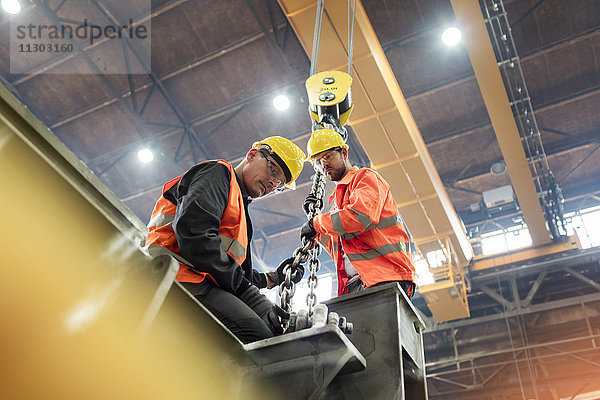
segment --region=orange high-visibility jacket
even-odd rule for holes
[[[155,206],[148,224],[149,233],[146,242],[146,248],[150,254],[169,253],[175,257],[181,264],[175,280],[182,282],[198,283],[208,278],[218,285],[214,278],[209,274],[192,268],[192,264],[181,256],[175,233],[171,225],[176,213],[176,206],[163,195],[181,180],[184,174],[166,183],[163,187],[163,191]],[[240,265],[244,262],[248,245],[247,224],[242,195],[233,167],[227,162],[223,160],[216,161],[229,169],[231,177],[228,203],[221,219],[219,234],[222,249]]]
[[[381,282],[406,280],[415,282],[415,271],[412,258],[410,237],[390,191],[390,187],[378,173],[368,168],[359,169],[354,166],[337,184],[336,188],[330,197],[329,202],[336,200],[329,212],[316,216],[313,220],[314,229],[320,234],[320,241],[335,261],[338,277],[338,295],[343,294],[345,284],[349,279],[345,269],[342,256],[344,252],[357,272],[362,282],[368,287]]]

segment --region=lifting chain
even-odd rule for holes
[[[317,302],[315,292],[318,282],[317,272],[320,270],[320,261],[318,257],[321,251],[321,247],[317,244],[316,239],[307,240],[303,237],[302,245],[295,250],[293,254],[294,260],[291,266],[284,267],[285,280],[280,284],[279,291],[281,306],[286,312],[291,313],[291,300],[295,293],[295,284],[291,281],[292,269],[295,270],[299,264],[308,262],[309,272],[308,282],[309,292],[307,296],[307,305],[309,309],[309,315],[312,315],[313,308]],[[321,199],[320,203],[312,203],[309,207],[308,219],[312,219],[322,207],[326,181],[324,175],[319,171],[314,175],[310,194],[316,198]]]
[[[317,256],[321,253],[321,248],[318,244],[315,237],[309,241],[303,238],[302,249],[307,248],[307,252],[310,254],[309,267],[310,274],[307,280],[309,291],[306,300],[309,316],[311,316],[313,312],[313,308],[317,303],[317,299],[315,294],[315,290],[318,284],[318,280],[317,273],[320,268],[320,261]],[[317,212],[322,209],[326,181],[324,174],[315,169],[316,173],[313,177],[313,184],[309,195],[311,195],[320,200],[318,203],[311,203],[309,206],[309,213],[307,217],[310,220],[316,216]]]
[[[308,262],[309,274],[307,281],[309,292],[306,299],[306,303],[308,307],[308,316],[312,316],[314,307],[317,303],[317,298],[315,292],[318,282],[317,272],[320,270],[320,261],[318,258],[321,252],[321,248],[315,239],[307,240],[303,237],[302,245],[295,250],[293,254],[294,260],[291,266],[286,266],[283,271],[285,276],[284,281],[280,284],[279,291],[281,308],[291,314],[291,300],[295,294],[295,285],[291,278],[293,269],[295,271],[299,264]],[[309,213],[307,217],[310,221],[322,208],[326,182],[324,174],[315,168],[315,174],[312,179],[313,181],[309,195],[320,200],[309,205]],[[312,131],[325,128],[332,129],[340,134],[345,142],[348,136],[345,127],[341,126],[335,118],[326,118],[327,122],[320,124],[313,120]]]

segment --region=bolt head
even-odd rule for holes
[[[322,101],[331,101],[335,99],[335,94],[330,92],[324,92],[326,93],[322,93],[319,95],[319,99]]]
[[[336,80],[332,77],[327,77],[325,78],[324,78],[322,82],[324,83],[322,84],[333,84],[335,81]]]

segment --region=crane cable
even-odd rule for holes
[[[349,26],[348,33],[348,75],[351,76],[351,72],[353,52],[354,29],[356,9],[356,0],[353,0],[353,8],[351,11],[350,2],[352,0],[348,0],[348,28]]]
[[[312,51],[311,60],[310,72],[309,77],[315,74],[317,70],[320,41],[321,34],[322,20],[324,8],[324,0],[318,0],[317,5],[315,21],[315,27],[314,31]]]
[[[319,51],[320,45],[322,23],[325,0],[317,0],[317,4],[315,22],[311,59],[310,72],[309,77],[317,73]],[[354,32],[356,8],[356,0],[348,0],[348,74],[351,75],[351,70],[353,54],[353,48]]]

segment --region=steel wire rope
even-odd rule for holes
[[[356,9],[356,0],[353,1],[352,13],[351,14],[350,1],[352,0],[348,0],[348,74],[351,75],[352,62],[353,54],[353,47],[354,29]]]

